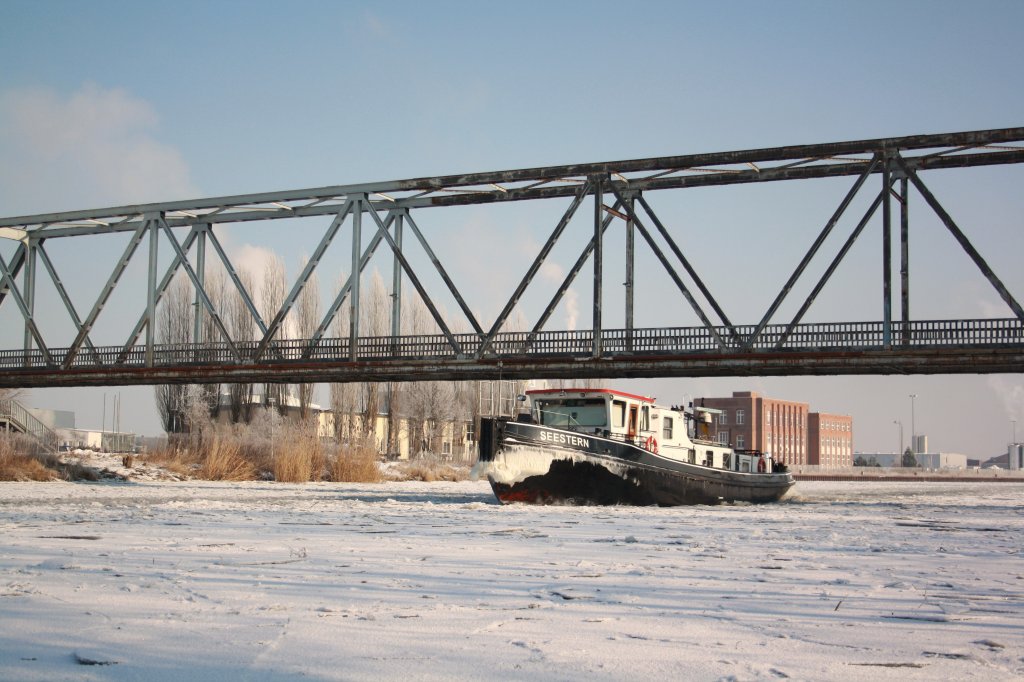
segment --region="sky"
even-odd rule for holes
[[[1017,86],[1024,49],[1017,34],[1024,11],[1019,2],[730,2],[521,2],[517,3],[33,2],[9,0],[0,5],[0,208],[4,216],[466,172],[1017,126],[1024,112],[1024,92]],[[665,403],[750,389],[854,417],[856,451],[895,450],[901,421],[907,445],[911,430],[929,435],[931,449],[987,457],[1002,452],[1024,410],[1024,383],[1019,375],[670,379],[608,383],[655,395]],[[851,184],[847,179],[659,193],[650,202],[674,231],[734,322],[756,323]],[[486,322],[493,319],[564,209],[552,202],[539,205],[442,209],[418,219],[472,306]],[[1015,257],[1024,245],[1021,167],[1003,167],[931,173],[924,178],[1019,301],[1024,297],[1024,276]],[[918,198],[912,214],[912,314],[915,319],[1008,317],[1011,313]],[[880,230],[876,224],[857,244],[811,312],[815,321],[881,319]],[[326,226],[322,223],[233,226],[220,233],[233,259],[256,270],[277,252],[294,276]],[[75,411],[80,426],[99,426],[103,402],[121,394],[123,428],[149,434],[160,431],[151,388],[33,390],[29,404]],[[50,253],[80,308],[88,309],[125,243],[112,236],[53,244]],[[638,282],[638,325],[691,324],[667,277],[651,267]],[[132,263],[94,335],[99,343],[121,343],[137,317],[144,257]],[[571,240],[557,249],[523,306],[534,315],[581,248]],[[576,287],[548,328],[586,327],[590,292]],[[21,345],[18,315],[10,304],[0,311],[0,348]],[[343,247],[322,265],[322,289],[327,293],[344,263]],[[605,308],[616,311],[623,293],[609,286]],[[43,324],[66,334],[59,307]],[[621,268],[621,251],[610,248],[605,270]],[[53,296],[40,292],[42,308],[61,306]],[[799,287],[780,315],[799,306]]]

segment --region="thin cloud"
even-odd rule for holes
[[[372,36],[378,38],[388,38],[392,35],[388,26],[375,14],[367,10],[363,12],[362,22],[364,29]]]
[[[19,212],[39,212],[89,208],[105,205],[163,201],[193,197],[199,194],[191,180],[188,166],[178,149],[157,139],[159,116],[150,104],[119,88],[106,89],[90,82],[68,96],[47,88],[0,91],[0,153],[5,159],[0,175],[5,203]]]

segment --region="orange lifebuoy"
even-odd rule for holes
[[[650,452],[658,455],[658,444],[656,439],[652,436],[648,436],[644,443],[644,448]]]

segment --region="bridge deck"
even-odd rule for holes
[[[724,327],[716,329],[724,344],[720,344],[706,327],[649,328],[604,330],[596,349],[592,330],[501,333],[483,353],[479,334],[456,334],[457,349],[442,335],[359,338],[354,355],[346,338],[322,338],[314,346],[305,340],[274,341],[259,358],[257,341],[235,344],[238,355],[225,343],[156,345],[151,366],[146,366],[146,346],[107,346],[73,355],[67,363],[67,349],[31,350],[0,350],[0,386],[33,386],[215,382],[238,383],[250,382],[401,381],[427,378],[452,380],[527,377],[573,378],[596,377],[863,374],[995,373],[1024,371],[1024,323],[1015,318],[999,319],[892,322],[888,339],[883,322],[797,324],[787,336],[787,325],[769,325],[755,338],[755,326],[737,326],[735,337]]]

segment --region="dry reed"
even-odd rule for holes
[[[439,460],[435,455],[422,455],[416,459],[397,463],[393,468],[402,480],[410,480],[427,482],[446,481],[464,481],[470,479],[470,468],[466,466],[459,466]]]
[[[379,455],[371,439],[366,439],[354,443],[338,447],[331,458],[329,474],[330,480],[336,482],[380,482],[383,478],[378,462]]]
[[[35,442],[19,434],[0,434],[0,481],[45,481],[57,478],[57,471],[48,468],[33,453],[35,449]]]
[[[251,461],[242,455],[242,444],[237,435],[227,430],[214,430],[207,436],[199,447],[200,465],[198,473],[202,478],[209,480],[239,481],[255,479],[256,470]]]
[[[275,481],[300,483],[323,479],[326,459],[315,422],[288,424],[279,430],[273,444],[273,476]]]

